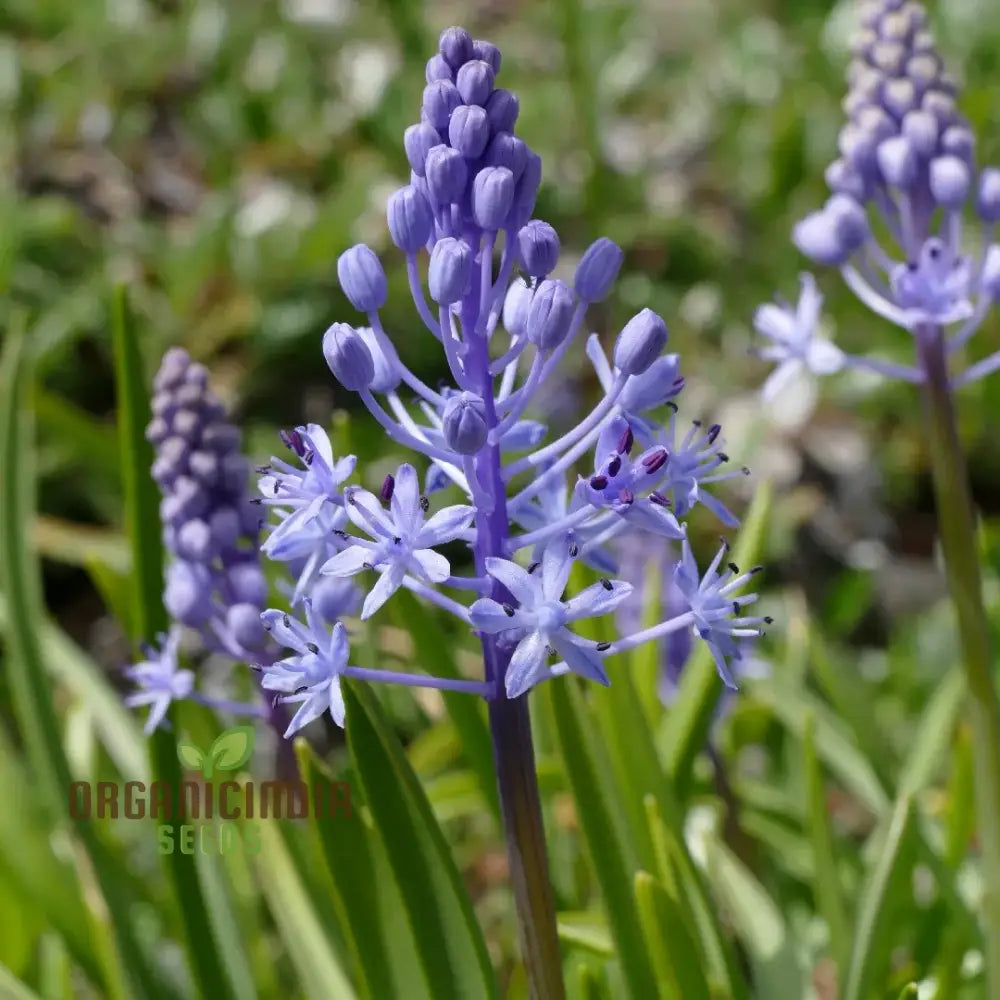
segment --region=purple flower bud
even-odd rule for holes
[[[439,52],[449,66],[456,70],[473,57],[474,53],[474,45],[472,37],[465,29],[458,26],[453,26],[443,30],[439,37],[438,46]]]
[[[359,609],[361,602],[361,592],[351,578],[341,578],[322,575],[312,588],[311,595],[313,607],[327,623],[331,624],[342,617],[354,614]]]
[[[196,519],[187,522],[180,527],[176,537],[176,546],[178,554],[185,560],[198,563],[206,563],[210,561],[214,554],[215,549],[211,531],[208,524],[204,520]]]
[[[662,352],[667,343],[668,331],[664,320],[650,309],[646,308],[627,322],[616,340],[613,357],[615,366],[623,373],[629,375],[639,375],[648,369]]]
[[[488,41],[476,39],[473,43],[473,57],[488,64],[493,72],[494,76],[499,73],[502,59],[500,50],[493,44]]]
[[[917,173],[917,160],[914,151],[905,137],[896,135],[883,141],[877,148],[877,161],[883,177],[888,184],[900,188],[905,188],[914,183]]]
[[[908,112],[916,108],[919,99],[917,89],[913,82],[904,78],[896,78],[886,81],[882,90],[882,104],[897,118],[901,118]]]
[[[427,61],[425,71],[425,79],[428,84],[441,80],[453,81],[453,73],[451,68],[441,54],[436,54]]]
[[[930,162],[929,182],[933,197],[940,205],[952,209],[960,208],[968,196],[971,183],[971,176],[968,168],[964,162],[956,156],[949,155],[936,158]]]
[[[545,277],[554,269],[558,260],[560,245],[558,234],[550,224],[540,220],[531,220],[518,231],[517,240],[520,260],[526,272],[533,277]]]
[[[989,298],[994,301],[1000,300],[1000,245],[993,244],[988,248],[985,258],[980,281],[982,289]]]
[[[238,511],[233,507],[221,507],[212,512],[209,518],[209,526],[218,550],[225,551],[234,548],[241,534],[241,520]]]
[[[541,281],[534,294],[528,312],[526,324],[526,332],[529,340],[544,351],[551,351],[560,345],[568,333],[574,316],[576,304],[572,290],[562,280],[549,280]]]
[[[503,131],[513,133],[519,112],[519,103],[517,97],[509,91],[503,88],[496,88],[486,101],[485,106],[492,130],[494,133]]]
[[[842,159],[837,159],[828,166],[824,174],[826,182],[832,192],[846,194],[861,201],[865,198],[867,191],[865,180]]]
[[[453,112],[449,125],[448,133],[451,146],[460,152],[466,159],[476,159],[482,155],[490,138],[490,129],[485,110],[477,105],[461,105]],[[466,66],[476,65],[471,63]]]
[[[191,627],[196,628],[204,624],[213,613],[211,576],[207,568],[201,565],[177,560],[169,566],[166,573],[166,585],[164,593],[164,604],[171,618]]]
[[[342,289],[349,300],[356,309],[365,313],[376,311],[385,303],[387,296],[387,280],[381,264],[377,256],[371,248],[364,244],[357,244],[342,253],[338,259],[337,266],[338,278]]]
[[[249,603],[241,603],[231,606],[228,610],[226,616],[227,629],[238,644],[248,650],[259,649],[264,646],[267,636],[260,619],[260,607]]]
[[[468,170],[465,159],[458,151],[440,143],[429,151],[425,164],[425,173],[429,194],[433,204],[442,206],[459,202],[464,193],[468,175]]]
[[[989,223],[1000,221],[1000,168],[990,167],[984,169],[980,176],[977,200],[977,213],[982,220]]]
[[[445,441],[449,448],[461,455],[472,455],[479,451],[486,442],[488,431],[485,406],[481,397],[468,392],[463,392],[449,398],[443,410],[442,430]]]
[[[941,136],[941,147],[943,152],[950,154],[971,165],[975,150],[975,139],[970,129],[964,126],[953,125],[947,128]]]
[[[170,430],[169,424],[161,417],[154,417],[147,426],[145,432],[145,436],[148,441],[155,446],[160,444],[166,439],[169,434]]]
[[[939,134],[937,121],[933,115],[923,110],[915,110],[907,113],[902,120],[901,129],[902,135],[906,137],[917,154],[924,159],[929,158],[933,153],[937,145]]]
[[[532,217],[541,180],[542,172],[541,156],[530,150],[526,151],[526,160],[522,174],[516,183],[510,217],[510,227],[516,229],[523,225]]]
[[[512,172],[506,168],[488,166],[479,171],[473,180],[472,197],[472,213],[477,225],[486,231],[497,231],[503,226],[512,205],[514,194],[514,182]]]
[[[263,574],[255,561],[241,561],[229,567],[226,573],[226,585],[235,603],[248,603],[259,607],[265,604],[267,600],[267,584]]]
[[[589,246],[578,264],[574,279],[574,289],[582,301],[589,303],[600,301],[607,296],[616,279],[624,259],[624,253],[613,241],[606,237],[600,237]]]
[[[423,194],[413,186],[409,185],[398,190],[389,197],[387,204],[387,220],[391,238],[397,247],[407,253],[414,253],[426,245],[432,233],[434,220],[431,208]]]
[[[426,85],[423,94],[423,101],[422,108],[428,123],[436,129],[442,132],[447,130],[452,112],[463,103],[461,96],[456,86],[448,80],[437,80]]]
[[[422,179],[425,173],[425,161],[430,150],[435,146],[441,144],[441,136],[433,126],[426,122],[410,125],[404,133],[404,147],[408,161],[413,172]]]
[[[504,327],[511,336],[525,337],[527,333],[527,319],[533,296],[533,290],[522,280],[515,280],[509,288],[505,298],[502,315]]]
[[[201,441],[202,446],[220,453],[235,450],[240,446],[240,431],[231,424],[220,422],[207,425],[202,432]]]
[[[484,105],[493,90],[495,77],[493,70],[486,62],[474,59],[466,63],[457,71],[455,83],[465,103],[469,105]]]
[[[428,276],[429,293],[432,299],[440,305],[450,305],[461,300],[469,286],[473,262],[473,253],[468,244],[461,240],[451,237],[445,237],[437,241],[431,253]]]
[[[401,367],[398,355],[392,343],[385,334],[369,327],[359,327],[354,331],[364,341],[373,362],[374,372],[370,385],[372,391],[380,393],[390,392],[398,386],[402,378]]]
[[[188,467],[191,475],[203,485],[209,487],[217,483],[220,477],[221,464],[219,453],[205,450],[199,450],[191,453],[188,460]]]
[[[363,340],[353,328],[343,323],[333,323],[325,333],[323,339],[323,352],[327,363],[333,374],[344,387],[351,391],[359,391],[370,386],[374,377],[374,363],[370,352]]]
[[[519,181],[525,169],[528,159],[528,149],[524,141],[508,132],[495,133],[487,146],[484,159],[486,165],[507,167],[512,172],[515,182]]]

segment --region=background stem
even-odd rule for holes
[[[1000,709],[993,680],[990,629],[983,602],[975,520],[968,480],[968,473],[957,429],[956,417],[948,375],[943,330],[935,325],[917,329],[917,345],[926,381],[924,388],[928,439],[942,548],[950,593],[955,607],[970,702],[969,720],[972,732],[979,844],[981,853],[983,886],[982,919],[986,952],[988,996],[1000,999]]]

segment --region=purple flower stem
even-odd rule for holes
[[[500,648],[494,635],[482,634],[485,678],[493,693],[489,701],[489,718],[512,887],[518,921],[520,946],[532,1000],[564,1000],[565,995],[552,885],[548,869],[545,836],[535,764],[527,698],[508,700],[503,682],[511,653]],[[498,425],[486,332],[490,302],[493,241],[484,240],[481,252],[481,290],[470,294],[462,304],[462,319],[469,346],[465,369],[476,382],[485,405],[487,424],[492,429]],[[476,456],[476,476],[482,490],[489,495],[493,505],[488,515],[478,519],[475,552],[478,575],[486,576],[485,561],[488,556],[508,558],[509,521],[499,445],[487,443]],[[496,581],[490,595],[499,602],[511,601],[511,595]]]
[[[940,537],[948,584],[955,610],[970,701],[969,720],[973,747],[978,830],[983,878],[981,921],[985,940],[988,996],[1000,996],[1000,709],[992,675],[995,654],[983,601],[977,542],[977,529],[965,459],[958,433],[955,409],[948,373],[946,341],[941,326],[924,324],[915,330],[918,355],[925,375],[924,394],[929,453],[937,505]]]
[[[492,693],[492,686],[479,681],[444,678],[377,669],[358,667],[347,667],[342,674],[347,677],[376,682],[398,683],[408,686],[461,692],[487,697]]]

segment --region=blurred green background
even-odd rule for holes
[[[410,307],[401,260],[384,228],[384,198],[408,177],[401,132],[418,113],[424,65],[441,27],[459,22],[505,52],[500,82],[521,97],[518,133],[543,156],[545,174],[536,214],[558,227],[567,272],[592,238],[607,234],[626,248],[626,265],[613,296],[589,315],[592,328],[609,337],[644,304],[666,316],[688,380],[682,413],[719,419],[733,457],[755,471],[729,494],[741,512],[762,480],[775,489],[764,550],[766,603],[780,623],[760,649],[778,683],[741,697],[714,737],[722,768],[698,760],[688,804],[728,802],[730,845],[779,903],[811,994],[826,998],[823,934],[811,898],[812,849],[804,831],[795,711],[774,702],[785,684],[831,720],[828,805],[843,854],[845,897],[852,909],[866,861],[863,845],[879,818],[838,770],[836,755],[846,744],[892,795],[928,702],[955,656],[955,645],[934,557],[934,517],[917,401],[911,389],[849,374],[813,393],[802,387],[766,411],[756,395],[766,370],[749,356],[752,310],[778,293],[794,300],[802,262],[788,239],[793,222],[824,199],[823,169],[834,155],[853,4],[776,0],[683,0],[426,3],[380,0],[4,0],[0,16],[0,330],[26,309],[36,376],[30,390],[38,431],[39,512],[32,537],[43,558],[46,603],[59,628],[114,686],[130,650],[109,609],[127,578],[109,319],[111,286],[127,283],[150,375],[165,347],[179,343],[208,365],[258,461],[275,451],[276,430],[354,405],[330,378],[318,347],[327,324],[354,316],[336,284],[335,258],[348,244],[364,240],[383,253],[392,292],[382,317],[403,358],[429,383],[444,375],[440,354]],[[435,703],[416,705],[408,695],[388,699],[454,844],[503,981],[517,982],[502,846],[478,792],[461,783],[461,751]],[[939,44],[965,87],[961,105],[979,136],[981,161],[1000,161],[1000,7],[992,0],[956,0],[930,9]],[[62,994],[42,975],[52,954],[66,956],[42,883],[19,882],[16,840],[0,845],[0,961],[48,995],[91,996],[77,976]],[[1000,388],[994,379],[965,390],[959,405],[977,499],[987,518],[988,598],[997,609],[1000,562]],[[959,957],[975,984],[974,940],[942,943],[938,897],[905,911],[878,996]],[[827,275],[828,319],[841,346],[906,361],[908,337],[873,320]],[[579,871],[581,840],[559,764],[542,760],[556,826],[556,879],[561,891],[583,879],[580,900],[598,906]],[[402,458],[364,416],[345,425],[369,486]],[[927,764],[924,797],[928,817],[948,816],[952,713],[939,732],[941,756]],[[595,381],[581,349],[552,405],[555,425],[595,396]],[[70,748],[93,715],[85,694],[62,680],[54,685]],[[268,919],[254,957],[254,975],[297,965]],[[0,715],[10,786],[26,779],[0,670]],[[150,943],[170,936],[152,898],[140,907],[136,929]],[[975,340],[973,357],[1000,348],[995,316]],[[260,995],[316,995],[301,983],[277,993],[280,975],[262,980]],[[693,521],[704,556],[719,526],[701,515]],[[160,958],[184,983],[174,944]],[[152,849],[120,838],[123,855]],[[155,859],[139,857],[138,871],[155,871]],[[580,932],[584,954],[603,953]],[[386,643],[407,643],[403,633],[387,630]]]

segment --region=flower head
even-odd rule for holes
[[[350,488],[345,495],[347,513],[354,525],[367,534],[369,539],[350,538],[350,544],[327,561],[320,570],[324,574],[340,577],[352,576],[366,569],[376,569],[380,574],[379,581],[365,599],[361,617],[366,619],[376,612],[401,585],[408,572],[433,583],[441,583],[449,577],[451,570],[447,559],[434,550],[435,546],[454,540],[469,526],[475,512],[473,506],[455,505],[444,508],[425,522],[424,517],[426,499],[420,495],[416,470],[407,463],[399,467],[390,490],[389,509],[384,509],[381,501],[368,491],[358,488]]]
[[[763,386],[763,398],[772,402],[790,382],[803,372],[813,375],[833,374],[843,366],[843,353],[833,344],[819,334],[819,319],[823,299],[811,274],[803,274],[800,279],[801,289],[797,306],[767,304],[757,308],[753,320],[756,330],[770,342],[758,351],[760,358],[778,364]]]
[[[192,671],[178,668],[178,654],[182,630],[175,625],[168,633],[157,636],[161,646],[158,650],[150,646],[144,648],[147,659],[127,668],[124,672],[126,677],[137,685],[139,690],[126,696],[125,703],[127,707],[151,706],[143,731],[148,735],[156,730],[163,720],[172,702],[189,698],[194,688],[195,677]]]
[[[548,545],[541,564],[531,573],[512,561],[491,557],[486,560],[486,571],[505,588],[517,602],[516,606],[485,598],[478,599],[469,610],[473,627],[487,634],[502,633],[516,643],[506,674],[505,687],[508,698],[517,697],[550,675],[549,656],[559,654],[572,672],[607,685],[608,681],[598,646],[575,635],[566,626],[576,620],[602,615],[614,610],[632,591],[631,583],[604,579],[567,601],[562,599],[573,562],[566,545]]]
[[[261,615],[264,626],[281,646],[294,651],[294,655],[282,659],[263,670],[262,685],[264,689],[280,693],[280,703],[301,703],[284,734],[288,739],[306,725],[328,712],[339,727],[344,725],[345,707],[340,686],[340,676],[348,665],[349,645],[345,626],[337,622],[329,632],[313,609],[312,601],[304,601],[306,624],[281,611],[270,609]]]
[[[759,568],[741,574],[735,564],[729,563],[721,574],[717,571],[728,550],[728,545],[724,542],[704,575],[701,577],[686,538],[682,544],[682,555],[674,570],[674,583],[693,619],[692,632],[708,644],[720,676],[727,687],[735,690],[737,686],[733,675],[732,663],[741,663],[746,652],[744,641],[761,635],[760,626],[770,622],[767,617],[742,616],[742,608],[756,600],[756,594],[736,595],[757,572]]]

